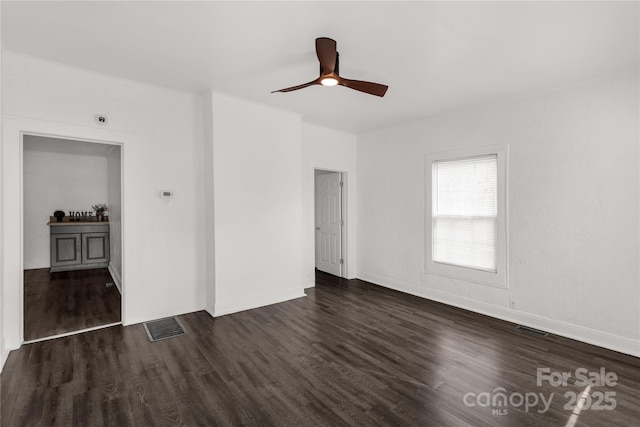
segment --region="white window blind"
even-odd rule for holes
[[[433,171],[432,256],[434,262],[496,272],[497,229],[497,155],[486,156],[433,162]]]

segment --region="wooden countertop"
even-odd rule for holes
[[[70,221],[70,217],[64,217],[62,221],[59,223],[55,217],[51,216],[50,221],[46,224],[49,226],[66,226],[89,225],[97,226],[102,225],[109,225],[108,219],[105,219],[105,221],[96,221],[94,216],[91,221]]]

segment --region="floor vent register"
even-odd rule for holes
[[[533,335],[537,336],[544,337],[548,336],[548,332],[540,330],[533,328],[521,325],[518,325],[516,328],[523,332]]]
[[[171,317],[143,323],[144,327],[151,342],[162,340],[186,334],[186,330],[178,319],[174,317]]]

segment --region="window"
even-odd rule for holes
[[[426,205],[426,273],[446,276],[501,287],[507,287],[506,278],[506,167],[506,146],[498,146],[471,150],[464,150],[428,155],[425,172],[427,184]]]
[[[433,260],[437,262],[495,272],[496,266],[497,177],[497,155],[479,157],[433,162],[432,236]]]

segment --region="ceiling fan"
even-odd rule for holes
[[[339,55],[336,49],[336,41],[332,39],[324,37],[316,38],[316,51],[320,64],[320,76],[316,79],[310,82],[296,86],[278,90],[271,92],[289,92],[305,88],[314,85],[333,86],[338,85],[366,93],[382,97],[384,96],[389,86],[381,84],[357,80],[352,80],[344,78],[339,75]]]

